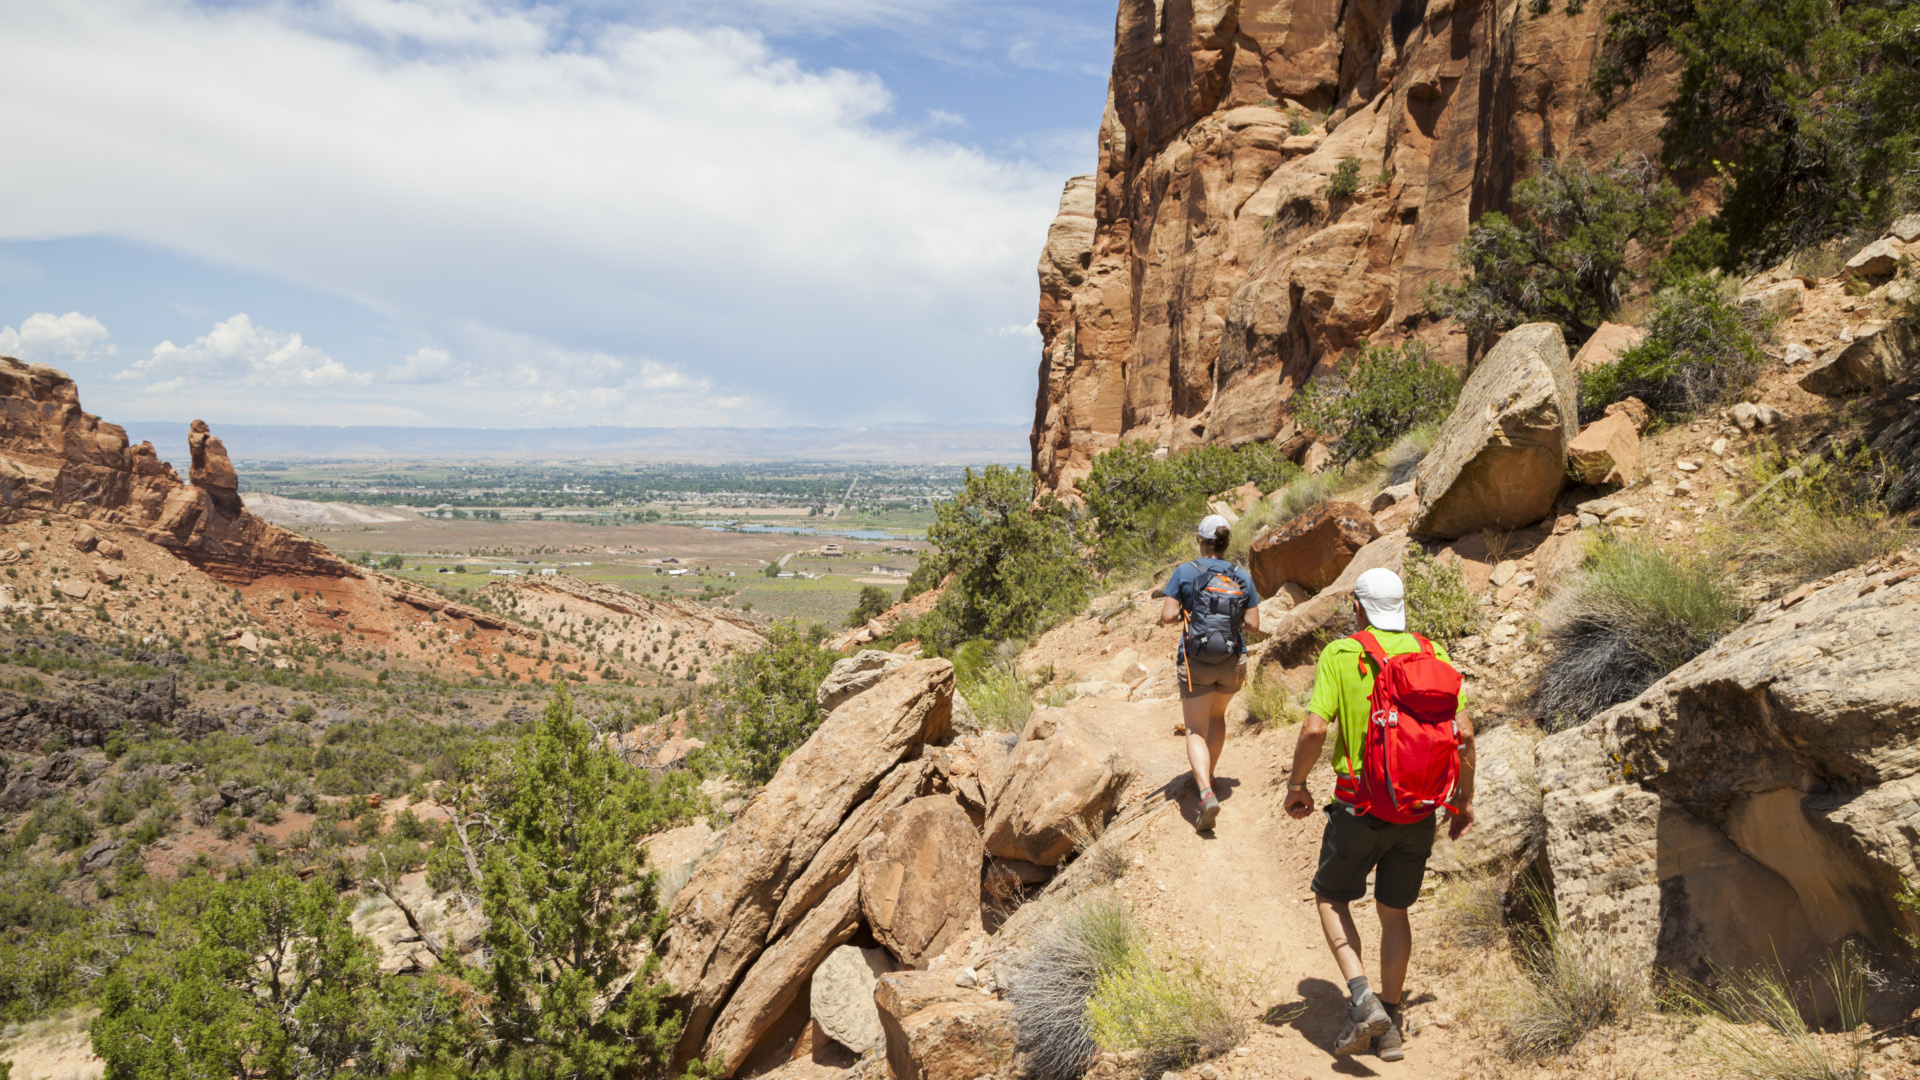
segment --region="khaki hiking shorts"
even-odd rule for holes
[[[1190,665],[1183,654],[1176,659],[1176,673],[1180,697],[1184,699],[1217,693],[1232,694],[1240,690],[1244,677],[1244,657],[1239,657],[1217,664],[1197,663]]]

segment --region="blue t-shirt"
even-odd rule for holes
[[[1237,583],[1247,596],[1249,609],[1256,607],[1262,602],[1247,572],[1227,560],[1203,557],[1181,565],[1173,571],[1161,594],[1176,599],[1184,609],[1191,610],[1193,590],[1201,586],[1216,573],[1224,573]]]

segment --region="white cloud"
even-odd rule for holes
[[[110,332],[100,321],[76,311],[57,316],[50,313],[36,313],[23,320],[17,330],[12,326],[0,327],[0,355],[8,355],[31,362],[50,364],[76,363],[108,358],[115,355],[116,347],[109,342]]]
[[[422,349],[329,339],[334,354],[255,326],[244,351],[215,331],[187,346],[165,346],[129,369],[149,383],[204,387],[223,370],[265,385],[344,389],[429,384],[469,388],[477,415],[447,415],[446,422],[504,422],[540,401],[587,419],[633,416],[646,395],[687,394],[669,405],[704,415],[750,397],[763,408],[749,423],[1007,417],[1031,400],[1029,344],[977,333],[1031,317],[1034,268],[1062,177],[926,134],[929,124],[896,115],[889,91],[874,75],[805,67],[757,33],[718,24],[710,4],[518,6],[503,0],[254,0],[202,5],[186,0],[0,0],[12,81],[34,93],[0,95],[0,129],[8,133],[6,194],[0,198],[0,239],[111,235],[370,305]],[[1000,0],[744,0],[746,15],[827,23],[929,25]],[[479,321],[580,357],[611,356],[612,367],[507,362],[462,337]],[[538,397],[477,397],[539,385]],[[555,369],[587,383],[554,387]],[[441,409],[383,398],[382,407]]]
[[[282,332],[255,325],[244,312],[216,324],[210,332],[181,347],[167,340],[154,347],[150,357],[138,360],[115,377],[122,379],[152,379],[148,390],[167,394],[196,383],[242,384],[249,387],[314,388],[369,384],[372,375],[353,372],[321,349],[304,343],[299,333]]]

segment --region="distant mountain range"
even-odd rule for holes
[[[236,460],[320,458],[417,459],[423,458],[604,459],[634,461],[704,463],[731,461],[846,461],[961,464],[1028,463],[1028,430],[1025,426],[894,423],[865,427],[697,428],[588,427],[511,429],[380,426],[214,425],[214,430]],[[151,440],[162,457],[185,470],[187,422],[137,421],[124,425],[132,442]]]

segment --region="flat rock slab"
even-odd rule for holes
[[[1321,590],[1337,578],[1358,550],[1378,536],[1370,511],[1352,502],[1332,501],[1312,507],[1279,526],[1261,533],[1250,546],[1249,565],[1256,590],[1263,596],[1275,595],[1287,581],[1297,583],[1310,592]]]

